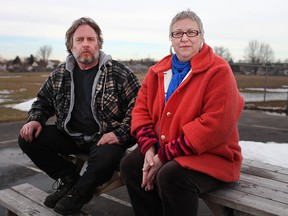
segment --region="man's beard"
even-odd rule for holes
[[[83,56],[85,57],[80,57],[83,55],[80,55],[76,56],[77,61],[82,64],[88,64],[92,63],[98,59],[99,57],[99,52],[95,53],[93,56],[87,57]]]

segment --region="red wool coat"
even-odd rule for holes
[[[226,182],[232,182],[239,179],[242,159],[241,149],[238,143],[239,139],[237,124],[244,105],[244,101],[238,90],[234,76],[227,62],[214,54],[212,49],[208,45],[204,44],[203,50],[191,59],[192,71],[189,75],[180,85],[171,96],[165,105],[164,80],[164,72],[170,70],[172,65],[172,55],[169,55],[150,68],[143,82],[137,98],[135,106],[132,112],[132,122],[131,131],[135,136],[137,128],[149,124],[153,124],[155,132],[159,140],[161,146],[166,144],[170,141],[175,139],[184,133],[188,139],[196,153],[195,155],[181,156],[173,159],[185,168],[205,173],[213,177]]]

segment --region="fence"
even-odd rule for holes
[[[246,102],[257,102],[261,101],[265,102],[270,101],[286,101],[285,106],[283,109],[288,117],[288,69],[287,65],[283,64],[277,65],[264,65],[242,64],[232,64],[231,67],[234,73],[249,75],[255,75],[264,76],[264,80],[263,87],[256,89],[248,89],[250,90],[243,93]],[[281,86],[276,88],[269,88],[269,84],[271,84],[272,77],[279,76],[278,80],[281,79]]]

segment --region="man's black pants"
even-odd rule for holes
[[[108,144],[97,147],[95,143],[89,143],[78,146],[71,137],[57,129],[55,125],[45,125],[39,136],[30,143],[27,142],[19,136],[18,142],[20,147],[27,156],[32,160],[35,165],[49,175],[51,178],[56,179],[69,175],[74,175],[75,165],[71,162],[64,159],[61,155],[76,154],[85,154],[89,155],[87,169],[80,178],[76,185],[77,191],[84,197],[90,196],[96,187],[103,184],[111,178],[114,172],[119,166],[120,161],[126,150],[120,145],[114,145]]]

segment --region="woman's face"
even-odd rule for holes
[[[192,34],[196,32],[192,30],[196,30],[199,31],[199,28],[197,23],[191,19],[189,18],[185,18],[178,21],[173,25],[172,32],[176,35],[181,35],[181,33],[189,31],[190,38],[189,36],[188,38],[187,34],[183,34],[183,36],[178,38],[171,36],[172,45],[174,49],[176,55],[179,60],[183,62],[190,61],[191,58],[199,52],[201,42],[203,41],[202,34],[200,33],[196,36]],[[192,35],[195,37],[191,37]]]

